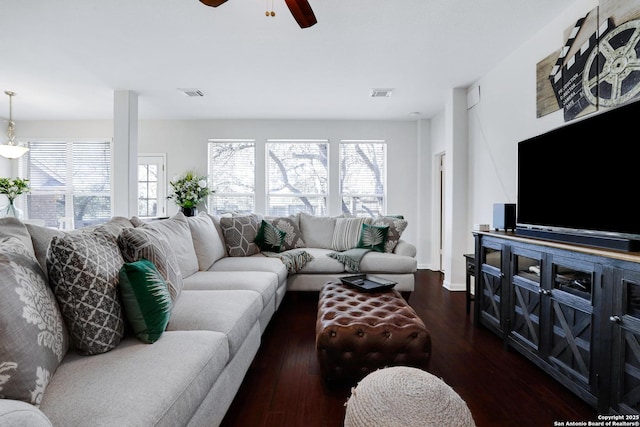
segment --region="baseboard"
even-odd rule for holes
[[[420,262],[417,266],[417,269],[420,270],[433,270],[432,264],[420,264]]]
[[[454,292],[462,291],[466,291],[466,284],[464,283],[453,283],[443,280],[443,287],[448,290]]]

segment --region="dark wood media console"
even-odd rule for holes
[[[475,323],[488,328],[500,337],[506,346],[519,352],[603,414],[640,414],[640,253],[609,250],[523,237],[507,232],[475,232]]]

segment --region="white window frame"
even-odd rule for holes
[[[315,215],[328,215],[330,211],[331,175],[331,145],[329,139],[267,139],[264,149],[265,155],[265,173],[266,213],[270,216],[271,208],[271,198],[300,198],[305,197],[313,199],[321,198],[325,198],[324,206],[325,212],[317,213]],[[302,193],[280,194],[272,194],[270,190],[269,173],[269,144],[319,144],[326,144],[327,150],[327,163],[326,170],[327,176],[326,193]]]
[[[257,162],[258,145],[255,139],[208,139],[207,152],[207,166],[209,186],[214,192],[208,197],[207,204],[210,208],[213,214],[215,210],[215,205],[214,201],[216,197],[247,197],[252,199],[252,211],[256,211],[257,207],[256,202],[256,192],[257,184],[256,180],[258,175],[256,170]],[[221,192],[216,186],[215,177],[220,175],[221,171],[212,170],[212,150],[213,144],[219,144],[221,143],[226,143],[231,144],[235,143],[240,144],[253,144],[254,155],[253,188],[253,192]]]
[[[110,156],[109,168],[110,172],[109,181],[109,188],[110,210],[109,217],[113,217],[114,205],[114,150],[113,141],[109,138],[31,138],[31,142],[54,143],[66,144],[67,148],[66,156],[67,174],[65,178],[67,184],[64,191],[56,192],[51,192],[54,194],[63,194],[65,198],[65,212],[64,216],[58,218],[58,228],[70,230],[75,228],[73,198],[76,194],[73,190],[73,181],[72,174],[73,170],[67,166],[73,164],[73,152],[72,148],[75,143],[86,142],[105,143],[109,144]],[[30,160],[29,153],[20,159],[18,167],[20,176],[29,177],[27,163]],[[22,200],[19,200],[19,206],[25,213],[25,217],[31,219],[39,219],[37,218],[30,218],[26,197]],[[40,193],[32,188],[31,194],[51,194],[46,192]],[[109,218],[105,218],[105,222],[109,220]]]
[[[386,140],[377,140],[369,139],[363,140],[345,139],[339,141],[339,154],[338,152],[339,162],[338,168],[339,190],[340,212],[342,214],[343,197],[369,197],[376,198],[381,197],[382,199],[380,215],[386,214],[387,210],[388,166],[387,168],[388,145]],[[342,154],[342,146],[349,144],[380,144],[384,145],[383,174],[383,193],[381,194],[368,193],[364,192],[350,193],[344,193],[342,186],[342,163],[343,159]]]
[[[156,214],[157,217],[163,217],[167,215],[167,198],[166,192],[167,188],[166,165],[166,153],[139,153],[137,162],[138,166],[143,165],[158,165],[158,185],[156,197],[156,201],[157,205]],[[138,177],[136,189],[139,190],[139,179],[138,174],[135,175]],[[139,217],[145,217],[140,214],[137,206],[136,209]],[[138,194],[137,200],[139,200],[140,195]]]

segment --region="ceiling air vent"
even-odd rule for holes
[[[193,88],[178,88],[178,90],[182,92],[185,95],[189,97],[202,97],[205,95],[204,94],[201,90]]]
[[[382,98],[389,97],[392,95],[393,89],[389,88],[375,88],[371,90],[370,97],[375,98]]]

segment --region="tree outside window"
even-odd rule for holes
[[[268,202],[268,214],[272,216],[287,216],[301,212],[305,212],[314,215],[327,215],[328,183],[329,144],[327,140],[313,141],[287,141],[269,140],[266,145],[267,155],[267,180]]]
[[[245,213],[254,212],[255,206],[255,140],[211,140],[208,145],[208,157],[209,161],[208,174],[210,180],[209,187],[215,192],[209,198],[208,206],[211,213],[220,214],[231,212],[238,212]]]
[[[342,213],[352,216],[370,216],[374,217],[385,213],[386,161],[386,143],[382,141],[340,141],[340,182],[341,208]]]

